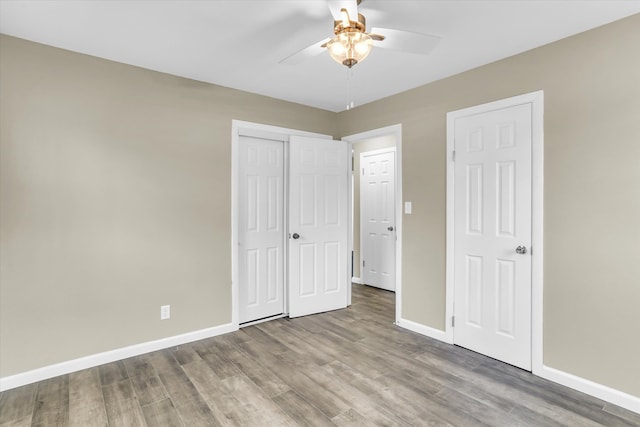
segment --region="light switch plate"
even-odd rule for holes
[[[160,307],[161,315],[161,320],[171,319],[170,318],[170,305],[164,305]]]
[[[412,214],[412,202],[409,201],[404,203],[404,208],[405,214]]]

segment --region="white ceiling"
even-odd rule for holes
[[[332,18],[325,0],[201,0],[197,1],[145,0],[112,1],[0,0],[0,32],[9,35],[137,66],[334,111],[343,111],[351,100],[360,105],[501,59],[616,20],[640,12],[640,0],[537,0],[462,1],[448,0],[364,0],[359,9],[366,17],[368,26],[400,29],[443,37],[440,44],[427,56],[375,48],[367,59],[354,67],[352,73],[323,54],[295,65],[280,64],[279,61],[314,42],[332,35]]]

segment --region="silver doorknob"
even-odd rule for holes
[[[527,252],[527,248],[524,246],[518,246],[516,249],[516,253],[519,254],[526,254]]]
[[[389,231],[393,231],[394,229],[394,227],[392,226],[390,226],[386,229]]]
[[[293,233],[292,238],[295,239],[299,239],[300,235],[297,233]]]

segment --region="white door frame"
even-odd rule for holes
[[[231,147],[232,154],[231,181],[231,277],[232,316],[231,323],[234,328],[239,328],[239,277],[238,244],[239,238],[238,233],[240,176],[239,175],[239,136],[247,136],[278,141],[287,144],[291,135],[328,139],[332,139],[331,135],[322,134],[244,121],[233,119],[232,124]],[[285,161],[284,186],[285,204],[287,203],[288,185],[288,151],[285,147]],[[288,254],[286,250],[288,240],[287,231],[287,210],[284,211],[285,254],[285,261]],[[285,282],[284,297],[285,314],[288,313],[287,281],[286,268],[284,282]]]
[[[395,136],[396,146],[396,167],[395,171],[396,175],[396,205],[395,209],[396,227],[396,245],[395,250],[396,258],[395,311],[396,323],[399,323],[402,317],[401,309],[402,275],[402,192],[402,124],[397,124],[364,132],[342,137],[343,140],[353,143],[382,136],[391,135]],[[350,224],[349,229],[349,248],[351,254],[353,251],[353,233],[352,214],[349,217]],[[350,201],[353,197],[351,186],[349,186],[349,195]]]
[[[454,313],[454,208],[454,154],[455,120],[462,117],[529,103],[532,105],[532,246],[531,254],[532,266],[532,294],[531,298],[532,308],[532,370],[534,374],[540,375],[543,368],[543,169],[544,140],[543,127],[543,90],[471,107],[447,113],[447,152],[446,203],[446,294],[445,327],[445,341],[453,344],[453,336],[452,317]]]

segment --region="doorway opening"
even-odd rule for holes
[[[353,177],[351,189],[352,211],[351,241],[352,255],[352,282],[358,284],[366,284],[395,292],[395,318],[397,323],[401,317],[401,303],[402,215],[402,128],[400,124],[342,137],[353,144]]]

